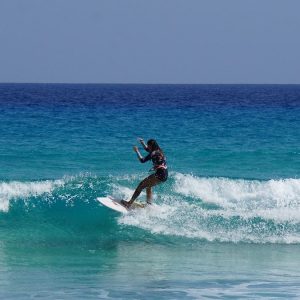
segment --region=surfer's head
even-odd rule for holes
[[[161,150],[157,142],[155,141],[157,140],[151,139],[147,141],[147,145],[150,151],[152,151]]]

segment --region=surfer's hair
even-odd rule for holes
[[[158,150],[163,153],[162,149],[161,149],[156,141],[157,140],[151,139],[150,138],[147,142],[147,147],[148,145],[151,149],[151,151],[156,151]]]

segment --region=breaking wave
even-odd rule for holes
[[[204,178],[176,173],[173,177],[173,182],[170,193],[161,196],[161,200],[153,208],[122,217],[120,222],[124,224],[138,226],[155,233],[165,234],[212,241],[229,242],[280,243],[300,243],[300,179],[294,179],[274,180],[264,181],[222,178]]]
[[[171,173],[170,180],[155,188],[153,205],[144,209],[137,210],[125,215],[118,214],[100,205],[97,201],[97,197],[109,194],[119,197],[126,198],[130,197],[141,176],[135,175],[101,177],[88,175],[81,175],[54,180],[50,180],[31,182],[23,182],[13,181],[0,183],[0,207],[1,237],[2,241],[9,237],[25,239],[30,232],[32,239],[36,236],[44,240],[55,237],[63,239],[73,238],[99,240],[107,238],[122,239],[142,239],[146,236],[154,239],[159,238],[167,241],[184,240],[217,242],[272,243],[296,244],[300,243],[300,179],[269,180],[265,181],[223,178],[212,178],[198,177],[187,174]],[[146,195],[142,193],[140,198],[141,202]]]

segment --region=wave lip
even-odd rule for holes
[[[201,178],[190,175],[186,175],[178,173],[175,176],[175,191],[180,194],[200,199],[205,202],[216,204],[223,208],[241,209],[245,209],[249,210],[267,208],[289,208],[300,209],[300,179],[285,179],[264,181],[237,179],[237,180],[225,178]]]
[[[0,211],[4,212],[8,212],[10,200],[20,198],[25,199],[31,197],[37,196],[45,193],[49,193],[55,188],[64,184],[64,180],[44,180],[46,181],[28,182],[13,181],[9,182],[0,182]]]

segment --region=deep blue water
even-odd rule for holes
[[[213,297],[218,298],[299,298],[300,224],[300,85],[79,85],[35,84],[0,84],[0,297],[5,298],[45,297],[50,298],[131,298],[156,299]],[[170,175],[168,182],[154,189],[154,207],[124,215],[119,215],[103,207],[96,201],[96,197],[109,194],[129,199],[140,180],[147,176],[151,166],[139,163],[131,147],[138,144],[136,137],[156,138],[167,156]],[[146,197],[142,193],[140,202]]]

